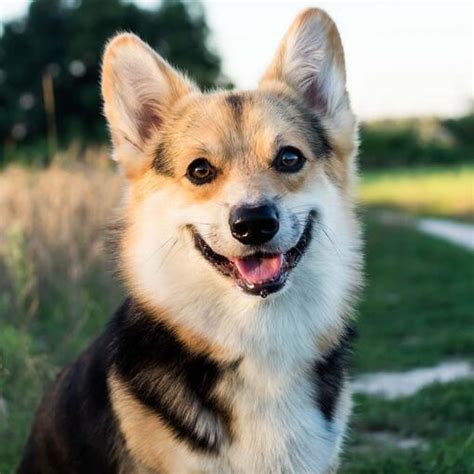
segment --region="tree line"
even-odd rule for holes
[[[226,81],[221,71],[221,60],[209,43],[209,29],[203,7],[199,2],[186,3],[182,0],[163,0],[158,7],[152,10],[142,8],[135,4],[121,0],[33,0],[25,16],[4,24],[0,33],[0,133],[2,150],[46,142],[46,137],[59,140],[59,146],[77,138],[88,142],[106,140],[106,131],[101,112],[101,102],[99,85],[101,57],[106,40],[119,31],[135,32],[173,64],[185,70],[203,87],[210,87]]]

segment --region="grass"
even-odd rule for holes
[[[401,474],[428,473],[472,473],[474,468],[474,435],[472,423],[474,419],[474,406],[472,402],[474,381],[459,381],[444,385],[433,385],[424,389],[414,396],[392,401],[388,401],[370,397],[356,396],[356,407],[352,425],[352,436],[345,456],[346,461],[341,472],[354,474],[371,473]],[[419,440],[421,444],[418,448],[408,449],[398,449],[392,444],[378,441],[374,434],[390,434],[392,438]]]
[[[364,205],[369,206],[398,209],[413,214],[432,215],[474,221],[474,164],[454,165],[447,167],[437,167],[391,170],[364,173],[360,188],[361,201]]]
[[[405,226],[393,225],[383,225],[370,218],[370,214],[365,217],[365,235],[367,244],[366,267],[368,287],[360,307],[359,329],[361,336],[355,356],[355,370],[359,372],[406,369],[424,365],[432,365],[447,358],[474,357],[474,332],[465,329],[472,326],[472,319],[474,312],[473,294],[474,286],[474,260],[472,254],[461,248],[436,238],[429,237]]]
[[[0,174],[0,474],[13,472],[27,435],[35,408],[44,389],[51,381],[59,368],[74,357],[101,329],[120,297],[117,283],[111,276],[104,253],[103,239],[105,226],[111,210],[115,206],[121,187],[121,179],[95,154],[96,162],[92,165],[75,163],[65,166],[59,163],[43,170],[11,167]]]
[[[111,210],[117,201],[122,181],[104,164],[74,164],[70,166],[56,164],[45,170],[10,168],[0,174],[0,474],[14,473],[40,395],[61,366],[76,355],[101,328],[120,298],[120,290],[107,268],[103,242],[104,228]],[[446,359],[474,359],[474,335],[472,331],[474,264],[471,254],[464,250],[421,234],[405,226],[380,224],[368,213],[363,216],[366,223],[368,284],[360,309],[360,337],[356,351],[353,371],[357,373],[381,370],[399,370],[435,364]],[[356,396],[355,412],[342,471],[349,473],[466,473],[473,472],[472,395],[474,388],[474,381],[461,381],[445,385],[431,386],[411,397],[390,401],[364,396]],[[424,445],[403,450],[376,437],[381,433],[396,437],[420,438]],[[376,185],[373,174],[364,182]]]
[[[399,370],[433,365],[448,359],[466,359],[474,362],[474,334],[471,330],[474,311],[473,293],[474,287],[474,257],[468,251],[419,233],[409,227],[376,223],[368,214],[366,218],[367,274],[368,284],[365,297],[360,305],[359,326],[360,336],[354,356],[354,373]],[[356,396],[352,430],[343,466],[343,473],[471,473],[474,468],[474,406],[472,402],[474,380],[465,380],[442,385],[429,386],[413,396],[390,401],[368,396]],[[421,439],[425,445],[410,449],[398,449],[393,440],[405,438]],[[390,441],[380,442],[380,432]]]

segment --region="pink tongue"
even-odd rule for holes
[[[271,280],[277,277],[281,271],[283,263],[283,258],[282,254],[271,257],[259,258],[253,256],[245,258],[236,258],[232,260],[236,266],[242,278],[246,280],[247,282],[255,284]]]

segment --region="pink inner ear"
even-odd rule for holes
[[[159,129],[162,123],[162,119],[158,112],[158,108],[146,103],[141,105],[136,118],[139,136],[142,141],[145,141],[150,138],[153,129]]]
[[[309,84],[304,92],[304,96],[307,102],[308,107],[313,111],[317,111],[321,113],[326,113],[328,108],[327,98],[323,94],[316,78],[313,78],[310,84]]]

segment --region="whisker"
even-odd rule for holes
[[[224,207],[225,208],[229,207],[226,205],[228,204],[218,201],[212,201],[212,204]]]
[[[150,255],[144,257],[143,260],[143,261],[148,260],[152,258],[161,250],[168,244],[169,244],[174,237],[172,236],[170,236],[167,240],[154,250],[150,253]]]
[[[342,258],[342,254],[340,251],[340,250],[337,245],[333,239],[329,234],[330,229],[322,223],[318,223],[318,225],[321,230],[324,234],[328,240],[334,248],[339,258]]]
[[[162,260],[160,265],[157,270],[158,271],[161,269],[165,262],[168,258],[175,247],[178,241],[176,238],[165,256]]]

